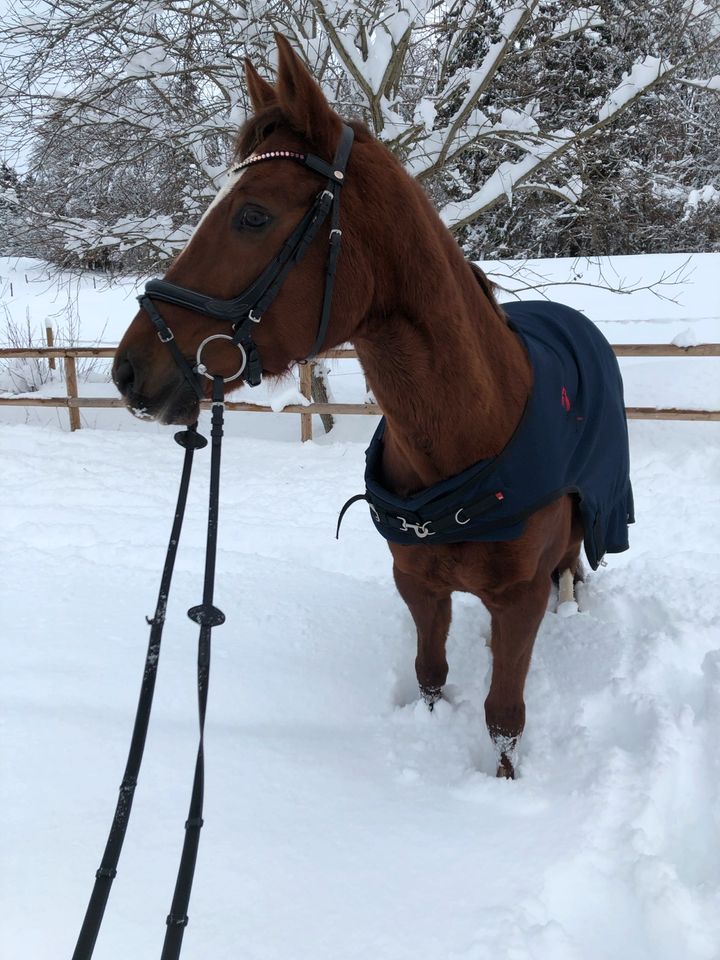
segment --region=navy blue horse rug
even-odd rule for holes
[[[349,505],[359,499],[367,499],[376,529],[389,541],[404,545],[480,541],[507,541],[521,536],[527,518],[541,507],[566,494],[576,494],[584,526],[584,545],[590,567],[596,569],[604,554],[622,552],[628,548],[628,524],[634,522],[633,498],[629,474],[629,450],[622,381],[616,357],[603,335],[584,315],[561,304],[533,301],[503,305],[510,326],[523,341],[533,366],[534,383],[526,408],[513,436],[499,456],[475,464],[461,473],[404,499],[384,487],[382,466],[385,423],[382,419],[366,453],[365,492],[344,505],[339,521]]]

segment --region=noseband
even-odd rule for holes
[[[288,274],[303,258],[322,224],[330,212],[329,250],[326,269],[322,310],[316,337],[307,359],[314,357],[323,346],[329,322],[335,275],[342,235],[339,225],[340,193],[354,136],[352,128],[343,123],[340,141],[332,165],[314,155],[282,150],[252,155],[233,169],[236,173],[256,163],[278,159],[289,159],[327,178],[327,185],[316,197],[312,205],[285,241],[281,249],[260,274],[240,295],[231,299],[218,299],[163,280],[152,280],[147,283],[143,295],[137,299],[156,327],[160,340],[167,345],[186,379],[200,399],[205,399],[198,374],[214,379],[202,362],[202,350],[211,340],[226,339],[238,346],[241,356],[239,370],[224,381],[235,380],[245,371],[245,382],[256,387],[262,380],[262,362],[258,348],[252,337],[252,331],[275,298]],[[195,366],[191,366],[177,345],[173,334],[154,305],[155,300],[172,304],[232,325],[233,335],[218,334],[205,338],[198,347]]]

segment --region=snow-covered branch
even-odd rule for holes
[[[199,215],[229,154],[234,133],[247,112],[241,62],[246,55],[271,79],[275,29],[290,36],[341,115],[362,117],[430,193],[451,229],[477,229],[505,205],[555,210],[564,224],[588,211],[588,199],[616,192],[613,210],[628,201],[621,180],[657,165],[660,191],[647,184],[644,203],[674,205],[675,223],[696,222],[714,206],[720,175],[709,131],[720,122],[712,93],[720,92],[720,0],[648,0],[646,8],[628,0],[592,3],[575,0],[331,0],[243,0],[229,5],[216,0],[57,0],[10,0],[0,31],[0,124],[9,156],[22,157],[17,205],[6,202],[3,209],[35,222],[40,246],[46,223],[38,209],[52,219],[65,251],[103,245],[130,265],[130,256],[171,256],[184,242],[183,227]],[[544,218],[531,217],[524,233],[539,232]],[[511,246],[506,227],[497,218],[497,237]]]
[[[499,28],[500,39],[491,45],[478,69],[468,69],[462,78],[462,83],[467,85],[467,90],[460,105],[444,129],[439,133],[440,145],[434,158],[419,173],[429,175],[442,167],[447,161],[450,154],[457,155],[457,150],[453,148],[459,132],[468,122],[479,101],[488,88],[520,32],[527,23],[539,0],[525,0],[513,7],[505,14]],[[455,87],[459,86],[460,81],[455,81]]]
[[[349,76],[362,93],[373,124],[374,131],[378,136],[382,134],[388,118],[387,111],[383,109],[383,101],[389,102],[392,92],[402,73],[414,25],[412,14],[420,15],[419,5],[398,3],[396,11],[392,11],[384,4],[372,4],[361,8],[361,16],[349,15],[341,16],[338,23],[329,11],[330,4],[323,0],[311,0],[320,22],[328,37],[334,52],[342,63]]]
[[[720,75],[716,75],[705,79],[700,78],[678,77],[678,82],[686,85],[711,92],[720,93]]]
[[[503,200],[512,201],[513,191],[561,157],[575,145],[594,136],[613,122],[635,103],[663,81],[673,77],[681,67],[654,57],[644,57],[633,64],[616,87],[609,92],[598,111],[597,120],[574,131],[568,129],[556,130],[519,160],[500,163],[491,176],[469,197],[461,201],[448,203],[441,210],[442,219],[450,229],[457,229],[471,222]]]

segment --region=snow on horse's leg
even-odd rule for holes
[[[502,779],[515,779],[518,760],[520,737],[505,737],[493,737],[493,745],[496,753],[497,767],[496,777]]]
[[[434,710],[434,706],[442,697],[442,686],[419,686],[421,697],[431,712]]]
[[[558,588],[558,604],[560,604],[574,600],[574,579],[571,569],[566,569],[560,574]]]
[[[574,592],[574,577],[571,569],[566,569],[560,574],[558,586],[558,603],[556,611],[559,616],[566,617],[572,616],[578,612],[578,605],[575,599]]]

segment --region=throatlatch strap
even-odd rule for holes
[[[179,492],[154,615],[148,621],[151,628],[140,694],[126,766],[113,819],[105,849],[73,955],[72,960],[89,960],[92,956],[119,860],[128,824],[142,760],[151,711],[167,605],[175,560],[183,522],[194,452],[207,445],[207,440],[195,431],[197,425],[193,424],[185,431],[175,434],[175,440],[185,449],[185,453]]]

